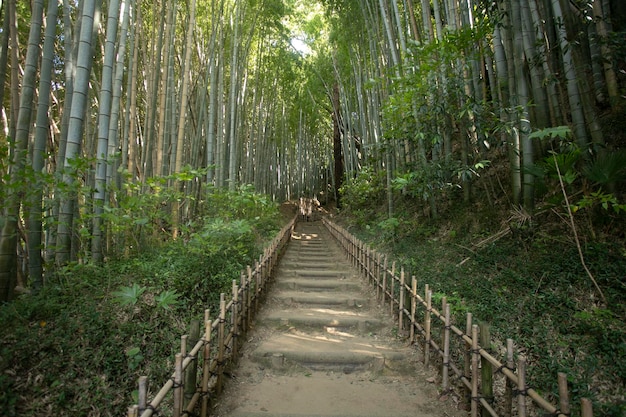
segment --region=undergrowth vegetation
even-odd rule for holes
[[[163,242],[161,238],[145,245],[131,257],[112,260],[101,266],[89,265],[74,265],[56,273],[39,294],[24,296],[7,305],[0,306],[0,322],[4,324],[0,342],[0,413],[3,417],[18,416],[121,415],[134,400],[131,396],[139,376],[147,374],[155,390],[169,378],[173,369],[174,354],[180,345],[180,336],[186,332],[191,319],[202,319],[205,308],[217,311],[221,292],[230,292],[233,279],[238,279],[241,270],[255,262],[262,250],[262,245],[282,227],[284,219],[273,202],[249,188],[243,188],[236,192],[217,191],[207,196],[205,216],[187,227],[184,239]]]
[[[429,283],[437,303],[445,296],[451,305],[457,326],[464,328],[466,312],[472,312],[475,322],[485,321],[491,325],[495,348],[502,358],[504,343],[508,337],[514,339],[517,352],[526,356],[529,363],[529,385],[553,401],[557,396],[557,372],[565,372],[568,377],[574,414],[580,413],[580,397],[593,399],[595,415],[622,417],[626,411],[626,303],[626,248],[624,237],[626,214],[615,206],[619,200],[619,182],[609,189],[592,188],[599,183],[586,180],[587,194],[571,199],[577,209],[573,215],[585,262],[606,298],[604,303],[582,265],[561,192],[554,176],[544,178],[543,199],[533,216],[521,210],[510,210],[509,202],[491,197],[492,204],[487,204],[484,183],[475,182],[474,203],[462,203],[462,191],[451,188],[438,196],[439,216],[436,220],[427,215],[427,203],[422,199],[396,193],[394,217],[389,218],[383,179],[366,171],[343,187],[344,204],[339,219],[350,227],[360,238],[389,255],[405,268],[408,276],[416,275],[420,292]],[[593,198],[592,192],[608,195],[611,190],[611,201],[604,205],[599,201],[586,207],[585,202]],[[572,164],[566,186],[569,193],[575,181],[584,181],[574,173]],[[488,184],[498,170],[494,169],[484,174],[480,180]]]

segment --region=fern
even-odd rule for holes
[[[614,183],[626,180],[626,150],[621,150],[617,151],[609,152],[599,156],[592,162],[584,168],[583,173],[587,179],[599,184],[607,184]]]
[[[155,299],[158,308],[167,309],[175,306],[179,303],[178,299],[180,295],[174,290],[167,290],[159,294]]]
[[[128,305],[135,305],[141,296],[146,290],[146,287],[141,287],[135,283],[130,287],[120,287],[119,290],[112,293],[114,297],[113,301],[123,306]]]

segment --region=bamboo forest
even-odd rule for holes
[[[496,335],[523,339],[531,384],[546,397],[556,392],[556,374],[567,371],[576,416],[579,398],[590,398],[596,415],[624,416],[626,406],[626,2],[619,0],[0,0],[0,324],[0,416],[120,416],[132,402],[137,378],[148,373],[165,382],[177,337],[207,308],[218,312],[220,296],[296,213],[296,203],[305,198],[368,243],[389,254],[419,277],[429,277],[434,299],[459,302],[455,315],[471,311],[491,324]]]

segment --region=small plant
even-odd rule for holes
[[[127,287],[123,286],[117,291],[113,292],[114,297],[113,301],[123,306],[129,305],[134,306],[137,302],[141,296],[146,290],[147,288],[142,286],[140,287],[136,282],[131,287]]]
[[[179,302],[178,298],[181,296],[174,290],[165,290],[155,298],[158,308],[166,310],[175,307]]]
[[[131,347],[126,353],[126,354],[128,361],[128,369],[132,371],[138,368],[144,358],[141,352],[139,347]]]

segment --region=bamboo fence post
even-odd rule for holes
[[[471,361],[472,357],[471,352],[471,343],[466,343],[464,355],[464,377],[469,381],[471,381]],[[466,332],[465,332],[468,337],[471,337],[472,331],[472,313],[468,312],[466,316]],[[466,393],[468,405],[471,405],[472,398],[471,388],[467,388]]]
[[[448,327],[447,331],[448,330],[450,330],[449,323],[447,323],[445,319],[445,315],[447,303],[447,297],[443,296],[441,302],[441,313],[443,320],[444,324],[444,328],[441,335],[441,347],[445,346],[446,341],[446,337],[450,338],[449,337],[449,332],[447,337],[446,334],[446,327]],[[440,353],[443,355],[443,352]]]
[[[424,327],[425,333],[424,356],[424,363],[425,367],[429,367],[429,361],[431,338],[431,315],[432,291],[429,290],[429,286],[430,285],[426,284],[425,289],[426,309],[425,314]]]
[[[355,264],[354,259],[354,238],[353,236],[349,234],[342,227],[342,233],[344,237],[347,250],[347,254],[348,258],[349,259],[352,266],[356,265]]]
[[[251,324],[253,319],[252,304],[253,289],[252,268],[248,265],[247,272],[247,300],[245,301],[246,305],[246,314],[249,327]]]
[[[593,409],[592,402],[590,399],[586,398],[582,398],[581,401],[581,416],[584,417],[593,417]]]
[[[185,374],[182,366],[184,359],[187,355],[188,335],[181,335],[181,349],[179,354],[181,359],[180,360],[180,383],[175,382],[178,378],[179,366],[178,361],[178,357],[176,357],[175,367],[174,392],[174,396],[176,396],[176,392],[179,391],[179,407],[177,408],[179,416],[183,408],[185,390],[184,381],[184,376]]]
[[[479,403],[478,390],[478,365],[480,354],[478,348],[478,325],[472,325],[471,340],[472,338],[471,361],[471,417],[478,417],[478,407]]]
[[[241,313],[242,333],[246,333],[249,328],[248,323],[248,316],[246,303],[247,299],[247,291],[248,291],[246,279],[247,274],[242,272],[240,279],[241,297],[240,301],[241,307]]]
[[[358,240],[355,236],[355,267],[358,269],[359,273],[362,273],[361,252],[361,246],[362,244],[360,240]]]
[[[361,274],[361,275],[365,274],[364,250],[364,244],[363,242],[359,240],[358,243],[358,267]]]
[[[211,363],[210,354],[210,346],[212,327],[212,323],[210,319],[210,313],[208,309],[206,309],[204,318],[205,326],[203,361],[202,382],[202,389],[201,393],[202,397],[201,412],[201,417],[208,417],[209,395],[209,383]]]
[[[183,363],[183,356],[180,352],[175,355],[175,372],[173,388],[174,388],[174,394],[173,417],[180,417],[182,409],[183,391],[183,371],[182,367]]]
[[[197,375],[197,357],[194,357],[187,369],[185,373],[184,406],[187,406],[193,397],[196,391]],[[189,338],[188,341],[191,346],[195,346],[198,342],[200,331],[200,324],[199,320],[192,320],[190,326]]]
[[[138,382],[138,410],[140,414],[147,408],[147,402],[148,384],[148,380],[147,376],[140,376]]]
[[[360,264],[360,268],[363,274],[367,272],[366,269],[366,261],[365,257],[366,249],[366,245],[361,240],[359,248],[360,252],[359,251]]]
[[[367,246],[366,255],[366,262],[367,278],[368,284],[372,282],[372,274],[372,251],[370,246]]]
[[[395,260],[392,264],[392,271],[390,281],[390,313],[393,318],[394,312],[395,296],[394,291],[394,287],[396,276],[395,277],[396,269],[396,264]]]
[[[567,415],[571,414],[570,413],[570,405],[568,388],[567,377],[565,373],[558,372],[558,381],[559,401],[560,413]]]
[[[490,406],[493,402],[493,368],[491,363],[485,358],[481,356],[481,382],[482,396]],[[488,324],[484,322],[480,324],[480,344],[489,354],[491,345],[490,334],[490,328]],[[483,407],[482,412],[482,417],[490,417],[489,411]]]
[[[378,301],[379,297],[380,290],[381,274],[381,265],[382,255],[379,253],[377,253],[376,266],[376,298]]]
[[[511,380],[506,376],[505,397],[505,416],[508,417],[512,416],[513,394],[513,384]],[[514,356],[514,351],[513,340],[509,338],[507,341],[507,350],[506,367],[511,371],[515,371]]]
[[[225,345],[225,320],[226,308],[225,294],[221,292],[220,299],[220,310],[218,332],[218,348],[217,371],[217,379],[216,390],[218,394],[222,392],[222,383],[224,359]]]
[[[127,417],[138,417],[138,406],[136,405],[132,405],[134,406],[128,407],[127,412]]]
[[[239,330],[239,288],[235,279],[232,282],[232,292],[233,294],[232,299],[231,326],[233,334],[232,343],[232,356],[236,357],[238,353],[238,339],[240,331]]]
[[[404,330],[404,316],[403,312],[404,308],[405,281],[405,274],[404,267],[401,268],[400,283],[399,299],[398,314],[398,329],[400,332]]]
[[[261,286],[260,271],[258,265],[256,265],[255,272],[254,271],[255,279],[255,288],[254,307],[254,311],[255,317],[259,310],[259,299],[262,291]]]
[[[387,284],[388,264],[388,258],[385,254],[384,260],[383,273],[382,279],[381,296],[381,304],[384,305],[385,301],[386,288]]]
[[[517,386],[518,394],[518,417],[526,417],[526,396],[527,395],[525,377],[525,371],[526,361],[524,357],[519,357],[518,362],[518,388]]]
[[[411,298],[411,319],[410,338],[410,342],[412,345],[415,341],[415,319],[417,303],[417,280],[415,276],[412,277]]]
[[[443,354],[442,377],[442,390],[444,393],[448,390],[449,378],[449,366],[450,356],[449,352],[450,348],[450,332],[451,328],[450,311],[450,306],[445,302],[444,312],[445,322],[444,332],[443,347]]]

